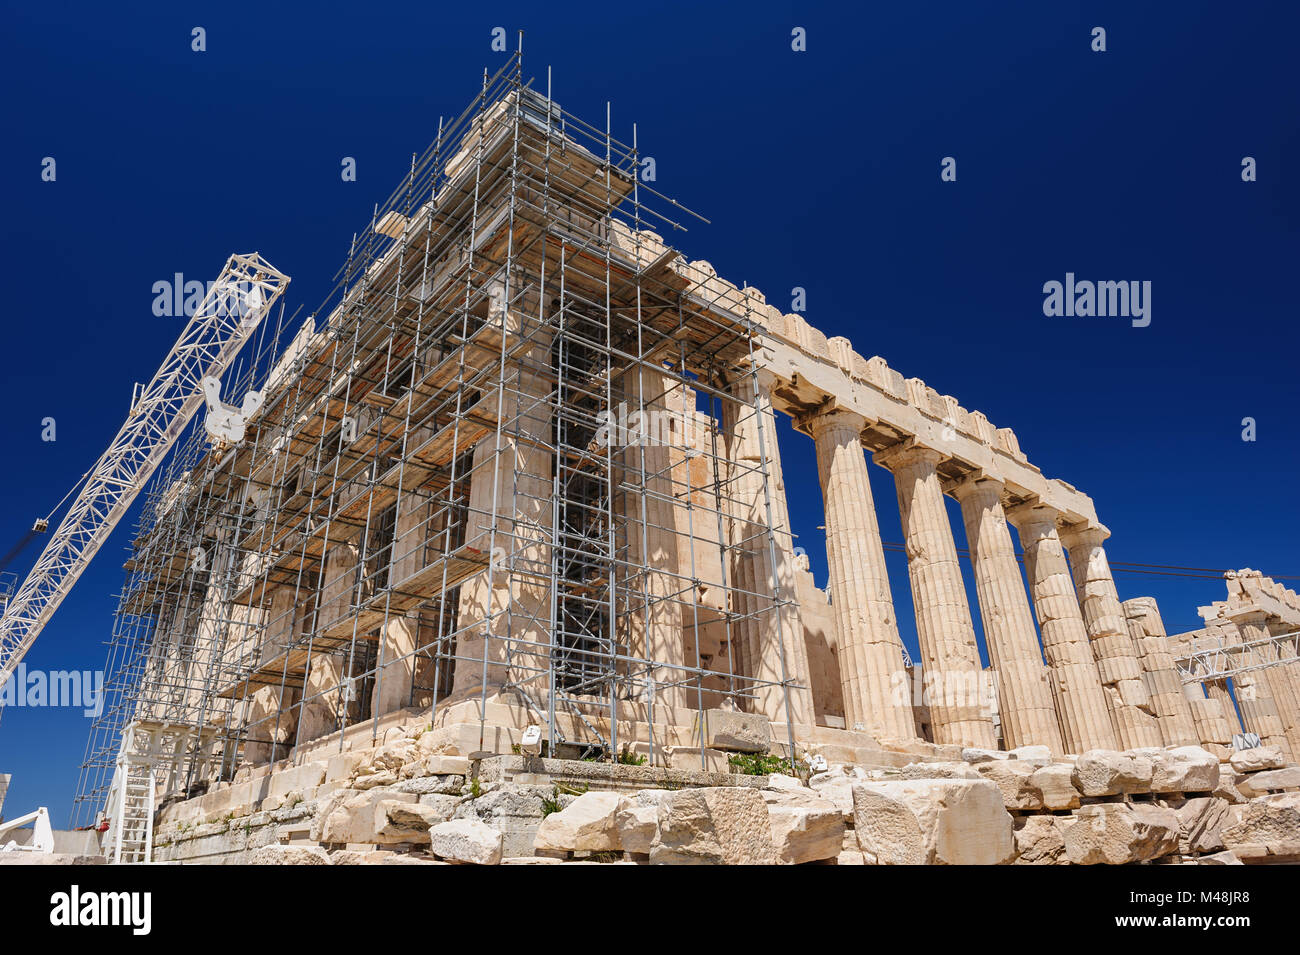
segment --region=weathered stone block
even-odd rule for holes
[[[486,865],[495,865],[501,862],[503,855],[503,841],[501,832],[475,819],[456,819],[432,827],[429,832],[431,851],[441,858],[456,862]]]
[[[717,709],[704,711],[704,747],[718,750],[751,753],[765,753],[769,751],[771,739],[770,723],[765,715]]]
[[[767,807],[759,791],[745,788],[717,787],[674,792],[660,804],[657,833],[649,855],[652,864],[776,864],[780,859],[773,844]]]
[[[982,762],[975,765],[966,762],[938,761],[912,763],[902,767],[897,776],[900,780],[945,778],[950,779],[983,779],[979,770],[992,763]]]
[[[337,782],[349,780],[357,771],[364,761],[364,754],[353,752],[344,752],[331,757],[327,762],[325,782]]]
[[[1254,792],[1262,794],[1270,790],[1280,790],[1300,787],[1300,766],[1291,766],[1286,768],[1262,771],[1248,775],[1245,781]]]
[[[1170,805],[1177,815],[1180,828],[1179,851],[1184,854],[1213,852],[1225,848],[1221,830],[1233,822],[1227,801],[1213,796],[1189,798],[1178,805]]]
[[[1131,793],[1149,792],[1153,773],[1152,763],[1149,758],[1128,753],[1105,750],[1090,750],[1077,757],[1072,777],[1073,785],[1084,795],[1093,797]]]
[[[429,827],[447,820],[437,809],[404,799],[381,800],[376,807],[378,829],[373,841],[379,844],[393,845],[403,843],[427,844]]]
[[[1233,770],[1239,773],[1248,773],[1281,768],[1285,765],[1285,760],[1280,750],[1275,747],[1261,746],[1235,751],[1231,755],[1229,761]]]
[[[1300,793],[1279,793],[1259,797],[1248,802],[1241,808],[1241,815],[1237,824],[1222,828],[1222,835],[1229,848],[1236,844],[1300,844]]]
[[[552,787],[543,786],[512,785],[505,788],[490,790],[476,799],[464,798],[453,814],[453,819],[478,819],[503,833],[503,853],[509,857],[533,855],[536,831],[542,820],[543,799],[557,798]],[[561,794],[557,800],[562,806],[567,806],[574,796]]]
[[[1063,835],[1062,817],[1047,815],[1035,815],[1016,819],[1014,836],[1017,855],[1015,865],[1037,865],[1068,864]]]
[[[847,817],[852,815],[854,811],[853,787],[866,779],[865,775],[855,771],[850,771],[841,766],[837,766],[826,772],[813,775],[809,781],[809,787],[834,804]]]
[[[279,797],[283,801],[285,796],[294,791],[301,792],[313,789],[324,782],[327,774],[327,765],[321,761],[302,765],[270,776],[269,781],[268,797]]]
[[[1125,864],[1150,860],[1177,852],[1180,828],[1177,815],[1173,811],[1148,804],[1106,803],[1082,807],[1074,812],[1074,821],[1064,828],[1064,837],[1067,859],[1074,864]]]
[[[1178,792],[1211,792],[1217,787],[1219,778],[1219,759],[1199,746],[1185,746],[1165,750],[1139,751],[1134,755],[1148,755],[1152,763],[1151,791],[1159,793]]]
[[[982,762],[977,767],[980,776],[994,783],[1002,794],[1004,807],[1010,810],[1030,811],[1043,808],[1043,794],[1032,781],[1036,770],[1032,764],[1018,760]]]
[[[989,780],[938,779],[891,782],[867,782],[854,787],[854,822],[862,851],[874,854],[882,864],[1002,864],[1012,861],[1015,852],[1012,820],[1004,808],[1001,791]]]
[[[1052,754],[1049,747],[1040,745],[1025,745],[1010,750],[1009,754],[1013,759],[1032,764],[1036,767],[1044,767],[1050,764],[1052,759]]]
[[[243,861],[249,865],[331,865],[332,861],[326,851],[322,847],[308,846],[293,846],[276,844],[263,846],[252,851]]]
[[[765,789],[761,794],[768,807],[773,842],[783,864],[800,864],[836,857],[843,848],[845,828],[843,815],[834,804],[807,789],[774,791]]]
[[[620,843],[624,852],[645,855],[650,853],[658,827],[658,806],[674,791],[654,789],[638,791],[624,799],[616,815]]]
[[[1036,770],[1030,778],[1030,785],[1038,789],[1041,795],[1043,808],[1055,811],[1073,809],[1080,805],[1080,794],[1072,782],[1074,767],[1068,764],[1062,763],[1045,766]]]
[[[331,844],[360,844],[381,842],[380,832],[391,827],[385,803],[417,803],[418,797],[413,794],[398,793],[387,789],[376,789],[359,793],[347,790],[339,791],[344,797],[329,802],[318,810],[319,831],[314,837],[321,842]]]
[[[544,817],[537,828],[533,847],[539,851],[609,851],[622,849],[616,817],[620,807],[626,800],[621,794],[613,792],[588,792],[579,796],[565,808]]]

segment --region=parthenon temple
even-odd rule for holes
[[[762,736],[759,750],[790,761],[897,767],[971,750],[995,755],[1031,750],[1048,762],[1091,752],[1202,749],[1228,760],[1234,736],[1253,732],[1288,759],[1300,752],[1300,663],[1260,668],[1300,626],[1297,594],[1246,571],[1229,578],[1228,600],[1202,609],[1205,630],[1168,637],[1153,598],[1121,596],[1107,558],[1108,529],[1086,493],[1034,466],[1012,430],[870,354],[869,332],[827,338],[811,314],[782,312],[760,288],[736,285],[666,241],[697,220],[640,178],[638,149],[579,119],[505,69],[421,157],[353,243],[334,292],[300,327],[283,326],[222,390],[264,396],[240,443],[213,445],[200,428],[157,481],[137,534],[110,651],[108,704],[91,735],[79,802],[89,813],[103,804],[118,752],[141,739],[166,758],[158,798],[197,799],[317,762],[356,775],[348,754],[390,743],[412,724],[429,759],[481,761],[495,756],[607,761],[651,770],[728,773],[740,737]],[[825,542],[794,533],[783,462],[815,455],[825,518]],[[896,502],[873,498],[870,474],[877,465],[892,474],[906,555],[906,580],[887,571],[881,516]],[[919,656],[906,651],[895,598],[909,588]],[[815,585],[807,551],[825,546],[827,586]],[[787,416],[799,438],[778,440],[778,416]]]

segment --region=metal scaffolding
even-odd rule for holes
[[[688,725],[710,707],[751,710],[759,693],[788,695],[793,684],[781,652],[776,678],[759,678],[754,628],[792,626],[780,588],[745,571],[759,548],[777,563],[766,455],[736,453],[743,434],[766,440],[754,378],[755,296],[717,280],[706,263],[689,263],[653,230],[682,231],[694,214],[641,181],[635,130],[629,143],[579,119],[525,81],[517,51],[461,115],[448,122],[357,237],[326,301],[299,329],[284,328],[225,386],[229,395],[257,387],[265,397],[240,444],[215,451],[197,428],[150,487],[109,646],[105,706],[90,735],[73,819],[90,823],[103,809],[126,728],[169,735],[168,796],[197,792],[245,764],[281,761],[306,745],[343,744],[344,730],[401,709],[476,714],[480,750],[493,751],[502,700],[545,730],[550,747],[611,759],[633,746],[655,761],[664,725]]]

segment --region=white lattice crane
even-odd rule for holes
[[[23,656],[205,400],[204,378],[218,379],[287,287],[289,279],[255,253],[231,256],[151,382],[138,392],[125,424],[87,475],[80,491],[22,585],[5,605],[0,622],[0,689],[5,685]],[[242,437],[242,421],[236,432]]]

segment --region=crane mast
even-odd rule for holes
[[[67,594],[205,400],[202,379],[219,378],[286,288],[290,280],[255,253],[230,257],[150,383],[139,392],[121,429],[86,477],[84,485],[28,575],[5,607],[0,622],[0,689],[8,679]]]

